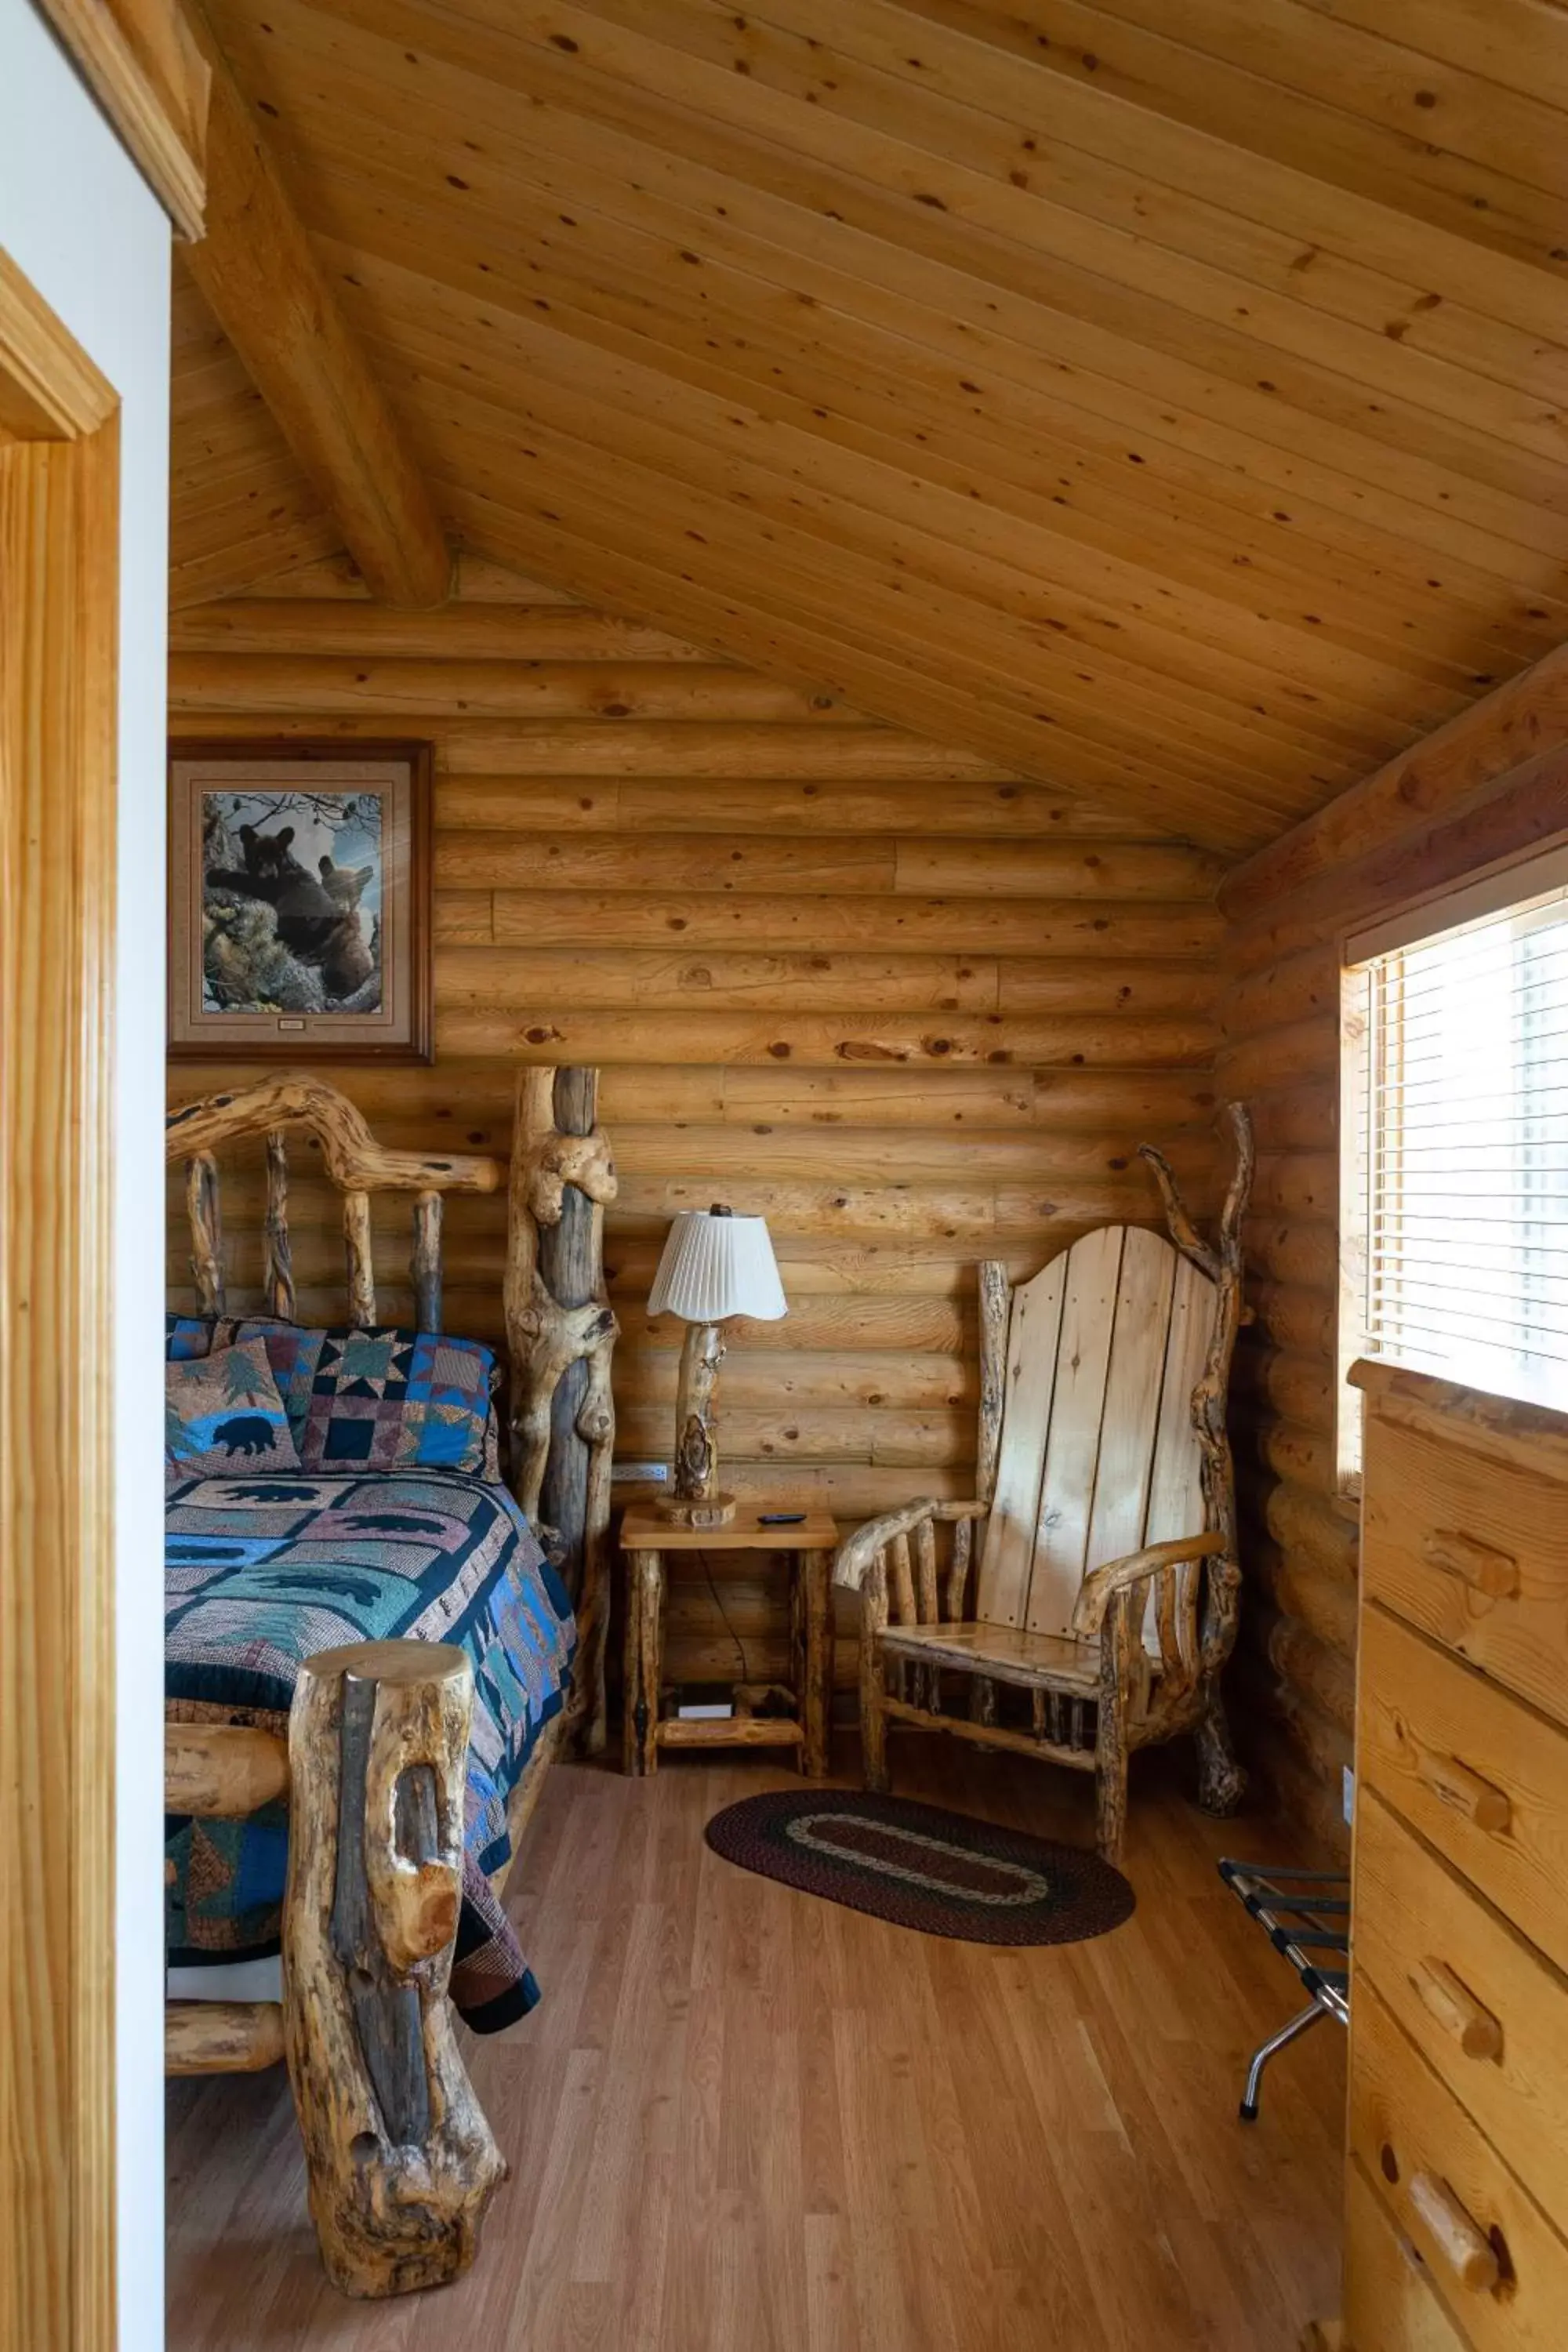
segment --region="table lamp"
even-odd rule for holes
[[[649,1314],[672,1313],[687,1321],[679,1376],[673,1492],[657,1505],[660,1516],[671,1523],[705,1529],[727,1526],[735,1516],[735,1497],[717,1492],[716,1414],[712,1404],[718,1370],[726,1349],[721,1324],[733,1316],[773,1321],[788,1311],[764,1218],[737,1214],[717,1203],[707,1212],[685,1212],[676,1217],[667,1239],[649,1299]]]

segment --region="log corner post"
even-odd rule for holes
[[[604,1286],[603,1212],[616,1195],[616,1177],[607,1139],[596,1123],[597,1072],[592,1068],[537,1066],[520,1073],[511,1156],[505,1303],[510,1374],[510,1470],[513,1493],[563,1578],[578,1622],[578,1655],[567,1718],[569,1734],[584,1753],[602,1752],[606,1738],[605,1646],[609,1615],[611,1474],[616,1431],[610,1365],[618,1328]]]
[[[283,1935],[285,2053],[307,2160],[310,2207],[328,2277],[347,2295],[378,2298],[433,2287],[457,2278],[472,2263],[484,2211],[507,2169],[460,2061],[447,1993],[460,1911],[465,1773],[473,1696],[472,1670],[463,1652],[448,1644],[380,1641],[320,1653],[300,1668],[289,1722],[290,1828]]]

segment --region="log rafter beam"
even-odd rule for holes
[[[193,28],[212,71],[207,126],[205,233],[185,254],[191,272],[305,473],[342,531],[343,541],[375,599],[391,605],[426,608],[444,603],[450,593],[454,561],[426,484],[318,258],[258,124],[205,22],[192,10]]]

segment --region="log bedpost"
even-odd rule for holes
[[[604,1286],[602,1213],[616,1195],[616,1180],[606,1138],[596,1124],[597,1073],[592,1069],[540,1066],[520,1074],[512,1149],[505,1306],[510,1371],[510,1476],[514,1493],[560,1570],[577,1618],[580,1649],[567,1725],[584,1752],[602,1751],[605,1738],[605,1651],[609,1612],[610,1475],[616,1430],[609,1367],[617,1328]]]
[[[572,1712],[584,1728],[586,1748],[603,1746],[604,1682],[608,1607],[606,1545],[608,1515],[606,1433],[613,1438],[613,1413],[605,1411],[608,1399],[589,1398],[595,1377],[592,1351],[564,1367],[552,1400],[550,1454],[541,1491],[541,1516],[555,1532],[578,1620],[580,1665]],[[543,1285],[564,1309],[590,1307],[603,1300],[602,1209],[575,1183],[563,1186],[558,1221],[541,1229],[538,1265]],[[597,1070],[580,1066],[557,1069],[552,1090],[554,1126],[562,1136],[589,1138],[596,1126]],[[604,1455],[606,1486],[602,1514],[590,1511],[589,1487],[596,1448]]]
[[[507,2169],[460,2063],[447,1994],[460,1909],[465,1771],[474,1691],[466,1654],[450,1644],[364,1643],[316,1654],[300,1671],[289,1721],[290,1829],[283,1927],[284,2046],[306,2155],[311,2210],[328,2276],[346,2294],[374,2298],[439,2285],[459,2275],[473,2261],[482,2214]]]

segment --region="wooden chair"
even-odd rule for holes
[[[1233,1811],[1245,1787],[1224,1716],[1219,1678],[1236,1641],[1240,1582],[1232,1462],[1226,1425],[1226,1388],[1242,1306],[1240,1228],[1254,1169],[1250,1122],[1243,1106],[1230,1106],[1237,1158],[1214,1249],[1197,1235],[1163,1154],[1142,1148],[1159,1182],[1172,1239],[1132,1226],[1089,1232],[1010,1297],[1004,1265],[981,1267],[982,1362],[978,1500],[946,1503],[924,1498],[865,1524],[839,1547],[835,1580],[862,1594],[860,1704],[866,1786],[886,1790],[889,1721],[943,1731],[1097,1774],[1099,1852],[1114,1862],[1122,1844],[1131,1751],[1191,1730],[1198,1745],[1200,1803],[1214,1813]],[[969,1685],[966,1714],[944,1711],[945,1684],[960,1675]],[[938,1559],[937,1528],[952,1529],[945,1575]],[[976,1527],[983,1530],[969,1607]]]

